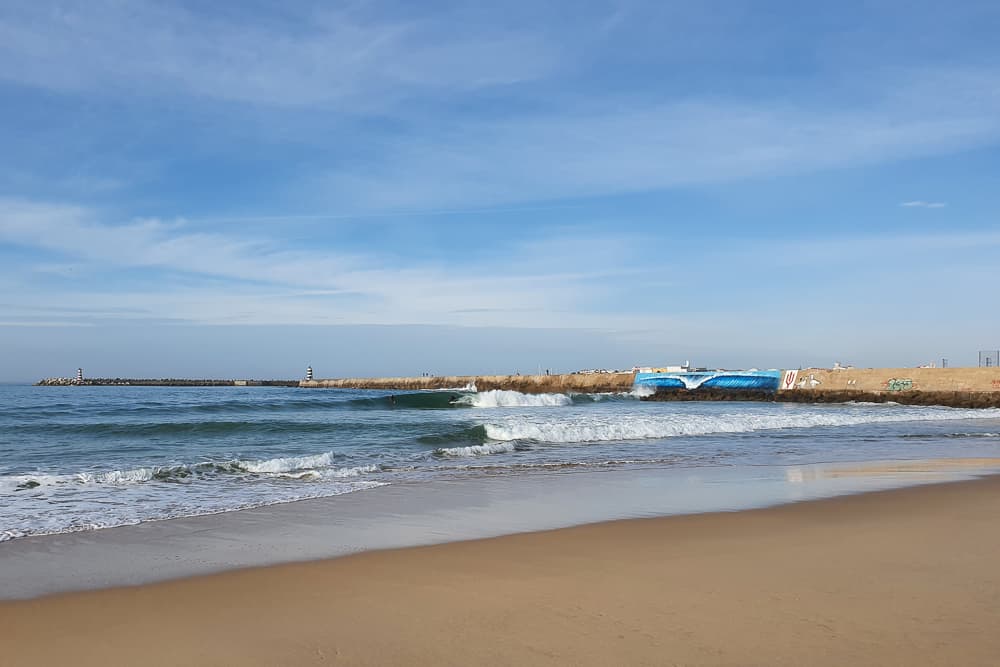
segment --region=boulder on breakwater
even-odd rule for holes
[[[775,396],[775,400],[782,402],[827,403],[859,402],[882,403],[896,403],[904,405],[941,406],[961,408],[1000,408],[1000,392],[966,391],[932,391],[916,390],[889,392],[874,392],[854,390],[815,390],[807,392],[778,392]]]

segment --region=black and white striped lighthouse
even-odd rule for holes
[[[76,384],[83,384],[83,372],[82,368],[78,368],[77,371],[75,381]]]
[[[308,381],[312,381],[313,379],[313,370],[311,366],[308,366],[306,372],[306,380]]]

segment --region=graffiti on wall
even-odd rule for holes
[[[781,383],[781,389],[786,390],[794,389],[798,373],[798,370],[785,370]]]
[[[889,391],[907,391],[913,389],[914,383],[912,379],[908,378],[891,378],[884,383],[884,388]]]
[[[994,379],[992,382],[992,388],[995,389],[1000,389],[1000,379]]]
[[[807,388],[814,389],[823,382],[819,380],[815,377],[815,374],[811,374],[806,378],[802,378],[797,382],[797,387],[801,389]]]

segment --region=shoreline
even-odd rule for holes
[[[741,511],[619,520],[560,529],[420,547],[369,552],[332,559],[239,570],[160,583],[0,603],[0,627],[17,639],[4,654],[16,664],[126,664],[140,656],[146,664],[313,664],[330,659],[346,664],[950,664],[991,664],[999,652],[1000,580],[994,564],[1000,541],[994,518],[1000,510],[1000,475],[983,478],[843,496]]]
[[[628,519],[745,511],[869,492],[963,480],[1000,473],[1000,458],[917,459],[913,460],[875,460],[824,464],[700,467],[630,466],[600,470],[536,472],[514,476],[457,478],[395,484],[343,494],[218,513],[163,519],[100,529],[20,537],[0,543],[0,599],[30,599],[53,594],[147,584],[242,569],[342,557],[351,554],[491,538]]]
[[[298,385],[303,388],[319,389],[434,390],[449,389],[456,390],[474,386],[477,391],[508,390],[529,394],[548,393],[593,393],[628,392],[633,391],[635,372],[595,372],[591,373],[580,373],[533,375],[479,375],[326,379],[304,380]]]

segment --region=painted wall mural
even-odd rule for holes
[[[777,370],[757,371],[730,371],[719,370],[713,371],[665,372],[640,372],[636,374],[635,383],[637,387],[651,387],[659,389],[686,389],[691,391],[703,388],[729,390],[777,391],[782,377],[782,372]]]

